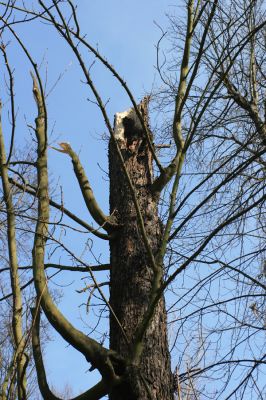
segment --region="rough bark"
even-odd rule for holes
[[[109,148],[110,198],[110,211],[115,214],[118,223],[122,225],[119,235],[114,239],[110,241],[111,263],[111,279],[110,302],[127,336],[129,344],[127,343],[121,329],[111,314],[110,321],[110,346],[124,357],[129,360],[131,355],[131,345],[134,339],[135,331],[145,312],[150,296],[153,273],[138,224],[136,211],[125,175],[122,170],[121,164],[114,144],[111,140]],[[168,347],[165,302],[163,297],[158,305],[151,323],[145,335],[144,342],[144,348],[139,369],[129,364],[127,371],[127,378],[123,386],[117,387],[110,395],[110,400],[151,400],[173,400],[171,367]],[[156,254],[161,238],[162,229],[157,209],[157,201],[152,194],[151,189],[153,178],[152,156],[140,124],[134,112],[129,110],[128,112],[117,114],[115,124],[115,136],[124,158],[126,167],[132,181],[143,218],[147,235],[154,255]],[[142,103],[140,109],[146,119],[146,110]]]

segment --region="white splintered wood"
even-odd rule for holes
[[[124,130],[123,119],[127,116],[132,112],[132,109],[128,109],[128,110],[123,112],[119,112],[115,114],[115,124],[114,135],[116,140],[124,141],[125,139],[124,134]]]

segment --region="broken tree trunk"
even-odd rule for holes
[[[110,303],[128,339],[127,344],[125,336],[111,314],[110,321],[110,346],[123,356],[126,360],[130,360],[136,329],[146,310],[150,297],[153,273],[145,247],[137,219],[136,207],[113,140],[111,140],[109,148],[110,200],[110,212],[116,216],[117,222],[123,226],[118,235],[110,241],[111,263],[111,276]],[[170,366],[170,357],[168,348],[166,314],[164,298],[161,298],[144,338],[144,350],[142,354],[140,367],[128,366],[126,372],[121,371],[126,377],[124,384],[116,388],[110,395],[110,400],[173,400],[172,377]],[[147,236],[154,255],[156,254],[162,236],[162,227],[158,216],[157,201],[151,191],[151,185],[153,178],[152,156],[141,124],[133,108],[125,112],[116,114],[115,123],[115,137],[124,159],[125,166],[135,190],[136,196],[143,219]],[[147,108],[147,103],[145,100],[138,106],[146,125],[148,127]]]

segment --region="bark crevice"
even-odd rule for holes
[[[121,171],[121,163],[112,139],[109,146],[110,202],[110,212],[115,214],[117,221],[122,227],[115,239],[110,241],[111,265],[111,274],[110,303],[116,314],[131,344],[133,344],[138,326],[147,310],[150,299],[154,272],[146,249],[138,222],[137,213],[126,177]],[[163,296],[157,305],[154,315],[144,336],[143,342],[144,346],[141,358],[140,365],[127,365],[124,383],[113,390],[110,396],[110,400],[143,400],[152,398],[156,400],[172,400],[172,378],[168,345],[165,303]],[[152,155],[139,120],[134,110],[131,109],[125,112],[116,114],[115,123],[115,139],[119,144],[126,168],[134,187],[137,199],[142,215],[146,234],[154,257],[159,249],[162,236],[162,225],[158,215],[157,201],[151,189],[153,181]],[[118,329],[115,321],[110,315],[110,347],[122,355],[124,359],[130,360],[132,356],[132,347],[128,345]],[[140,107],[145,123],[148,127],[147,108],[141,102]]]

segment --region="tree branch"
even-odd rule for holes
[[[113,235],[109,235],[99,232],[98,229],[100,228],[95,228],[92,226],[88,224],[83,220],[82,220],[69,210],[65,208],[63,204],[59,204],[53,200],[49,198],[49,204],[53,207],[61,211],[62,212],[75,222],[80,225],[86,229],[91,233],[100,238],[105,240],[109,240],[112,236]],[[32,195],[37,198],[38,193],[38,189],[31,186],[30,187],[23,185],[16,181],[12,178],[9,178],[9,181],[18,188],[22,191]]]
[[[97,223],[103,228],[108,231],[111,231],[115,229],[118,229],[118,225],[113,220],[112,222],[113,216],[106,216],[101,209],[94,196],[94,194],[87,177],[84,169],[76,153],[72,150],[71,146],[67,143],[59,143],[62,150],[56,149],[58,151],[65,153],[69,155],[72,161],[74,169],[75,174],[79,184],[83,197],[88,210],[95,221]]]
[[[83,354],[92,365],[99,370],[105,382],[109,382],[110,387],[119,382],[119,378],[115,374],[110,358],[110,353],[115,358],[115,353],[107,350],[96,341],[88,337],[72,325],[57,308],[52,299],[48,290],[44,268],[45,246],[47,238],[49,217],[48,171],[47,168],[47,153],[46,134],[45,130],[47,125],[45,122],[46,115],[44,112],[43,99],[40,94],[36,79],[34,77],[33,82],[33,92],[38,108],[38,115],[36,119],[36,136],[38,143],[38,156],[37,160],[38,182],[38,220],[36,227],[33,250],[33,267],[34,281],[37,294],[40,299],[41,305],[49,322],[66,341]]]
[[[12,314],[12,332],[14,336],[15,350],[18,355],[16,358],[17,380],[18,396],[18,400],[22,400],[25,399],[27,387],[27,382],[24,368],[27,362],[27,359],[24,351],[25,347],[25,343],[23,335],[23,330],[22,317],[23,309],[20,282],[18,271],[17,249],[16,238],[16,231],[15,226],[16,222],[12,196],[12,189],[8,177],[8,169],[2,127],[1,116],[2,106],[0,103],[0,156],[1,174],[4,198],[7,215],[7,229],[8,249],[10,268],[10,279],[13,297]]]
[[[40,312],[38,308],[32,308],[31,311],[33,319],[32,334],[32,343],[33,355],[36,367],[36,370],[39,388],[42,395],[45,400],[62,400],[62,399],[53,394],[49,387],[46,376],[42,355],[39,332],[40,326]],[[99,400],[109,392],[108,387],[102,379],[98,384],[91,388],[87,391],[80,395],[71,399],[72,400]]]

